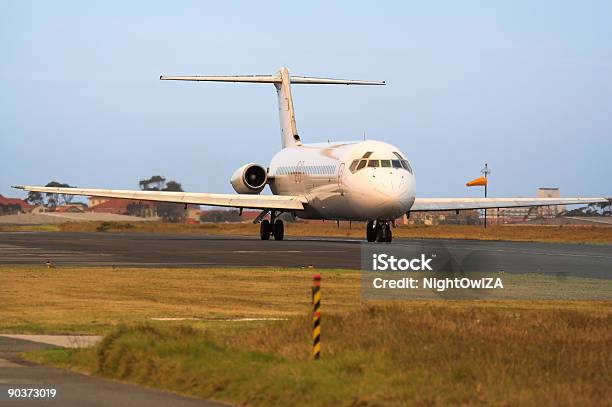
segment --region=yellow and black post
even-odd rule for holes
[[[321,277],[319,273],[313,276],[312,296],[313,314],[313,340],[312,355],[313,359],[320,359],[320,309],[321,293],[320,295]]]

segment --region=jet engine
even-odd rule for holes
[[[230,182],[236,192],[242,194],[259,194],[264,188],[268,180],[266,168],[254,163],[249,163],[236,170],[232,176]]]

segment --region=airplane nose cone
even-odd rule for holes
[[[409,194],[411,190],[409,181],[405,179],[396,179],[390,178],[380,183],[375,187],[376,191],[390,203],[400,203],[409,199]]]
[[[351,180],[349,200],[347,202],[357,217],[371,219],[391,220],[399,218],[409,210],[415,199],[415,189],[414,177],[405,170],[393,169],[387,172],[378,169],[368,172],[357,172],[357,176]]]
[[[391,177],[376,184],[373,188],[388,211],[394,213],[398,216],[406,212],[409,208],[414,194],[412,184],[409,178]]]

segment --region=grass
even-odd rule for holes
[[[486,229],[476,225],[410,225],[397,227],[394,231],[394,237],[420,239],[467,239],[570,243],[612,244],[612,227],[584,226],[544,226],[540,225],[526,226],[501,225],[491,226]],[[157,222],[71,222],[55,225],[23,226],[19,227],[11,226],[0,227],[0,231],[37,231],[94,232],[129,232],[152,233],[245,235],[258,236],[260,226],[249,223],[213,223],[192,225]],[[365,224],[357,221],[349,228],[348,222],[341,222],[339,229],[334,222],[297,222],[295,223],[286,223],[285,233],[288,236],[340,237],[363,238],[365,234]]]
[[[241,269],[214,268],[210,269],[152,269],[97,267],[65,267],[50,269],[39,266],[1,266],[0,274],[0,333],[106,333],[119,324],[136,323],[160,317],[200,318],[190,323],[198,327],[213,323],[217,326],[227,324],[220,320],[235,318],[272,318],[298,316],[309,308],[309,289],[313,272],[308,269],[245,268]],[[359,274],[353,271],[325,270],[321,272],[325,279],[329,305],[340,311],[347,311],[359,298]]]
[[[310,405],[315,406],[460,405],[612,405],[612,358],[609,351],[612,340],[612,305],[611,301],[545,302],[519,301],[421,301],[385,303],[361,301],[358,272],[342,270],[323,270],[322,360],[309,361],[311,269],[149,269],[0,267],[0,332],[103,333],[107,336],[96,348],[81,350],[43,350],[26,355],[34,361],[183,394],[254,406]],[[232,322],[227,318],[262,317],[284,318],[278,321]],[[195,317],[201,319],[184,321],[151,321],[150,317]]]
[[[611,316],[609,308],[597,312],[569,309],[530,309],[522,307],[458,307],[439,305],[396,304],[392,305],[363,305],[346,314],[323,313],[322,360],[309,361],[309,318],[304,316],[228,334],[188,327],[168,328],[145,325],[116,328],[97,348],[84,350],[50,350],[29,355],[33,360],[70,368],[104,377],[122,380],[192,396],[215,399],[241,405],[266,406],[304,405],[313,406],[492,405],[562,405],[599,406],[612,404],[611,363],[609,351]]]
[[[56,224],[41,224],[39,225],[0,225],[0,232],[56,232],[61,231],[61,227]]]

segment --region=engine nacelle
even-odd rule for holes
[[[230,182],[236,192],[242,194],[259,194],[264,189],[267,182],[268,181],[266,168],[254,163],[249,163],[236,170],[232,176]]]

